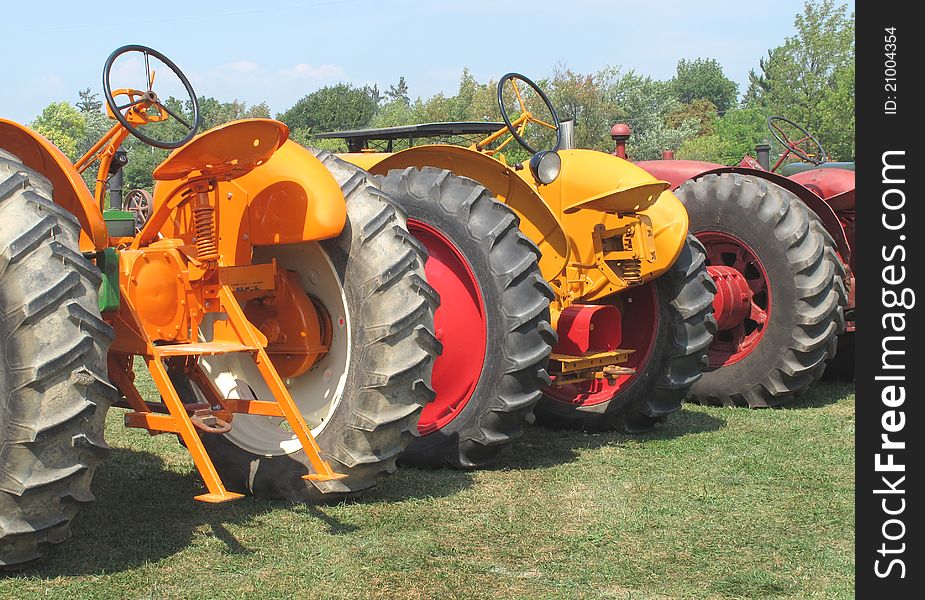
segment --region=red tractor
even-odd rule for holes
[[[755,158],[746,155],[736,167],[691,160],[674,160],[668,151],[663,159],[636,163],[656,177],[669,182],[689,213],[690,231],[705,245],[709,270],[718,288],[713,307],[719,329],[709,350],[709,369],[690,391],[693,402],[714,405],[760,407],[784,405],[822,376],[828,362],[841,373],[853,373],[855,185],[854,163],[830,163],[820,142],[803,128],[786,119],[774,116],[767,119],[770,131],[784,149],[774,165],[770,166],[770,145],[758,145]],[[626,158],[625,144],[631,132],[628,126],[617,123],[610,132],[617,145],[614,154]],[[792,154],[806,162],[784,164]],[[832,361],[838,349],[838,365]]]

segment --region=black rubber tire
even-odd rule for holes
[[[763,337],[751,353],[736,363],[707,371],[692,389],[691,401],[715,406],[768,407],[785,405],[822,376],[827,359],[834,357],[839,336],[844,329],[843,307],[847,299],[843,266],[837,255],[834,242],[816,215],[793,193],[760,177],[735,173],[709,175],[683,183],[675,193],[688,209],[692,233],[719,231],[733,235],[751,248],[765,269],[771,288],[771,316]]]
[[[203,435],[204,442],[227,488],[259,496],[311,502],[334,502],[375,486],[380,475],[396,471],[396,459],[415,436],[418,417],[424,405],[435,397],[431,385],[431,369],[441,347],[433,334],[433,316],[439,299],[424,278],[425,249],[408,233],[404,217],[374,183],[368,173],[324,151],[313,151],[338,181],[347,200],[348,223],[339,237],[321,243],[343,283],[352,325],[351,341],[354,353],[341,400],[316,440],[335,472],[347,475],[341,480],[314,483],[300,477],[311,470],[304,451],[269,457],[250,453],[220,435]]]
[[[108,448],[103,438],[104,417],[116,394],[107,380],[106,357],[114,332],[101,318],[96,300],[101,279],[98,269],[80,254],[78,242],[81,227],[76,218],[53,202],[51,185],[45,177],[25,167],[16,157],[0,150],[0,567],[23,566],[43,556],[50,546],[70,538],[70,523],[80,506],[94,500],[89,486],[96,466]]]
[[[855,334],[851,333],[847,333],[839,337],[837,351],[834,357],[828,360],[822,379],[832,381],[851,383],[855,382],[855,364],[856,360],[855,349]]]
[[[700,377],[707,364],[706,351],[712,341],[716,326],[713,316],[713,298],[717,288],[707,273],[703,246],[692,236],[688,236],[681,253],[668,271],[658,278],[643,285],[655,287],[659,302],[656,339],[648,361],[637,369],[634,379],[609,401],[587,406],[569,404],[545,395],[537,407],[537,418],[543,425],[554,428],[594,431],[612,429],[632,433],[643,433],[651,430],[669,415],[678,411],[691,387]],[[623,327],[632,327],[633,323],[625,323]]]
[[[540,389],[549,382],[546,366],[556,336],[550,324],[549,303],[553,292],[538,268],[539,250],[519,229],[519,219],[512,210],[495,199],[489,191],[477,182],[442,169],[410,167],[404,170],[394,170],[379,179],[380,185],[411,218],[434,227],[452,241],[475,275],[486,307],[487,339],[484,365],[472,395],[457,416],[438,430],[419,436],[407,449],[401,460],[414,466],[472,468],[488,465],[504,454],[533,419],[533,409],[541,394]]]

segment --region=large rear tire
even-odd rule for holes
[[[104,417],[116,394],[106,375],[106,355],[114,333],[101,319],[96,300],[101,279],[98,269],[79,253],[80,225],[75,217],[53,202],[51,184],[11,155],[0,150],[0,567],[25,565],[43,556],[50,546],[70,538],[70,523],[80,506],[94,500],[89,487],[96,465],[108,448],[103,438]]]
[[[737,327],[718,332],[709,351],[710,368],[692,388],[692,401],[711,405],[765,407],[784,405],[822,376],[827,360],[835,355],[838,338],[844,328],[843,306],[846,301],[843,266],[837,255],[834,242],[816,216],[795,194],[762,178],[734,173],[710,174],[682,184],[675,193],[688,209],[692,232],[705,243],[709,264],[735,268],[744,276],[752,292],[751,315]]]
[[[521,233],[517,216],[477,182],[439,168],[393,170],[378,181],[408,215],[409,228],[428,249],[427,275],[442,298],[436,321],[438,339],[443,343],[444,353],[433,368],[437,399],[423,411],[418,434],[401,460],[417,466],[470,468],[483,466],[497,460],[521,436],[526,425],[533,422],[533,409],[540,396],[540,388],[549,382],[546,367],[555,336],[550,324],[549,303],[553,293],[538,268],[539,250]]]
[[[669,270],[657,279],[621,294],[624,338],[621,346],[636,350],[626,365],[636,369],[635,375],[622,376],[610,383],[601,380],[589,383],[546,388],[536,414],[542,424],[555,428],[594,430],[615,429],[630,433],[641,433],[651,430],[668,415],[679,410],[684,398],[706,367],[706,352],[715,331],[712,302],[716,288],[706,271],[703,246],[689,235],[681,253]]]
[[[229,435],[203,435],[207,448],[227,488],[260,496],[284,498],[295,501],[333,502],[375,486],[380,476],[396,470],[396,460],[413,438],[421,408],[434,397],[430,370],[441,347],[432,334],[437,295],[424,279],[425,249],[408,233],[403,216],[373,182],[368,173],[325,152],[314,152],[340,184],[347,202],[347,224],[339,237],[310,248],[267,247],[261,260],[279,258],[283,267],[301,271],[307,292],[343,298],[343,317],[335,317],[330,351],[310,371],[287,383],[296,403],[309,399],[298,397],[298,387],[323,379],[334,382],[325,391],[335,396],[320,421],[312,419],[313,432],[324,457],[344,479],[325,482],[305,481],[301,477],[311,469],[304,451],[287,440],[263,450],[260,434],[274,430],[260,424],[270,418],[237,415]],[[317,274],[324,283],[322,262],[330,264],[336,277],[328,290],[311,289]],[[221,360],[207,363],[221,390],[226,381]],[[312,256],[318,264],[306,265]]]

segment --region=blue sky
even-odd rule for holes
[[[49,102],[60,100],[76,101],[78,89],[89,87],[101,92],[101,69],[107,55],[120,44],[137,43],[154,47],[173,59],[189,75],[198,94],[251,103],[267,101],[274,113],[286,109],[305,94],[330,83],[378,84],[381,90],[405,75],[412,97],[455,91],[462,68],[467,65],[481,82],[513,70],[538,78],[549,75],[558,62],[580,72],[594,72],[607,65],[617,65],[662,79],[670,78],[679,58],[716,58],[744,92],[749,71],[768,50],[793,32],[793,17],[802,10],[803,0],[752,2],[658,0],[626,2],[598,0],[535,0],[498,2],[489,0],[308,0],[203,2],[162,0],[134,5],[126,2],[62,2],[58,0],[6,3],[0,47],[0,68],[5,80],[0,89],[0,116],[27,123]]]

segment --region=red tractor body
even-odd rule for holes
[[[846,307],[846,331],[854,332],[854,274],[855,214],[855,172],[848,169],[822,167],[799,172],[788,177],[765,169],[752,157],[747,156],[736,166],[726,166],[711,162],[675,159],[640,161],[635,163],[657,178],[669,182],[674,191],[687,181],[697,179],[709,174],[736,173],[761,177],[793,193],[809,207],[822,222],[837,246],[839,256],[845,264],[848,279],[849,301]],[[717,302],[722,302],[718,292]]]
[[[735,166],[692,160],[677,160],[667,151],[662,159],[635,163],[659,179],[667,181],[688,209],[692,230],[707,248],[709,270],[718,287],[713,309],[720,326],[710,353],[710,367],[715,377],[705,376],[692,392],[695,400],[713,404],[763,406],[782,405],[821,376],[826,360],[834,358],[836,346],[842,348],[838,362],[853,363],[851,347],[854,322],[855,173],[848,163],[826,163],[825,153],[812,136],[794,124],[805,136],[793,143],[777,122],[792,123],[774,116],[768,125],[786,150],[771,168],[766,145],[755,148],[761,161],[747,155]],[[775,171],[791,151],[811,163],[788,176]],[[627,126],[619,123],[611,130],[617,156],[626,157],[625,143],[631,132]],[[814,242],[800,248],[797,241],[822,228],[830,239]],[[801,264],[802,257],[821,255],[831,257],[811,266]],[[801,146],[808,141],[815,143],[819,153],[811,153]]]

